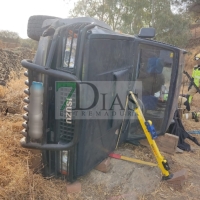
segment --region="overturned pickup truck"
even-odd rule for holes
[[[115,148],[117,143],[121,144],[127,142],[132,143],[145,137],[133,109],[131,102],[127,104],[126,99],[129,91],[133,91],[137,96],[145,118],[153,122],[159,136],[165,133],[173,117],[179,93],[184,65],[184,57],[185,51],[174,46],[153,40],[155,33],[154,28],[143,28],[137,36],[128,35],[115,32],[105,23],[89,17],[66,19],[62,19],[45,16],[31,16],[28,23],[28,36],[33,39],[39,41],[37,51],[33,60],[23,60],[21,65],[28,70],[24,73],[29,79],[24,83],[29,87],[23,91],[29,96],[23,100],[28,105],[23,108],[27,112],[22,116],[26,120],[23,124],[24,130],[22,131],[23,137],[21,141],[22,147],[41,150],[44,176],[64,177],[71,182],[90,171],[106,158]]]

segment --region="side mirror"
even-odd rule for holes
[[[151,28],[141,28],[139,33],[138,37],[143,38],[154,38],[155,36],[155,28],[149,27]]]

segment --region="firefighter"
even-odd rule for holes
[[[196,60],[197,65],[194,66],[192,74],[192,79],[194,83],[194,85],[195,83],[197,87],[200,87],[200,53],[196,54],[194,57],[195,62]],[[193,96],[197,93],[197,89],[194,86],[192,82],[191,82],[188,88],[188,102],[191,104]]]

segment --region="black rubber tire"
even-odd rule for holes
[[[39,41],[40,37],[45,29],[46,28],[42,28],[42,26],[43,22],[47,19],[56,19],[57,17],[41,15],[33,15],[35,16],[31,16],[28,21],[27,33],[28,37],[34,40]]]

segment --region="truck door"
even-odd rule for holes
[[[165,119],[165,111],[168,107],[169,102],[168,101],[168,96],[170,91],[170,87],[172,71],[173,66],[174,62],[174,51],[166,49],[162,47],[154,46],[146,44],[140,44],[138,49],[137,74],[136,91],[138,92],[139,96],[138,96],[141,101],[143,105],[143,112],[146,120],[151,120],[153,123],[158,133],[160,133],[163,122]],[[135,139],[144,137],[143,132],[138,121],[136,116],[132,116],[130,127],[129,137]]]

